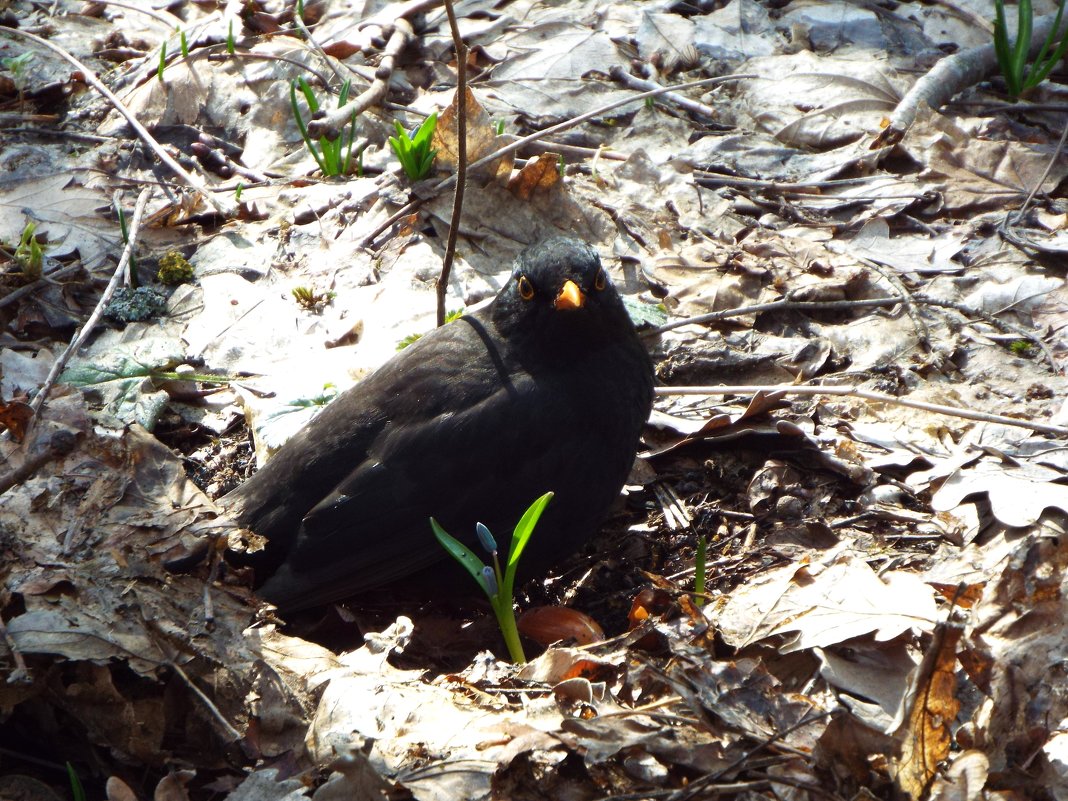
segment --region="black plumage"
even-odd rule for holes
[[[555,236],[523,251],[516,262],[511,276],[491,305],[428,333],[337,399],[280,449],[264,468],[220,501],[238,521],[270,542],[258,572],[273,571],[259,589],[264,598],[289,611],[337,600],[440,564],[442,571],[461,571],[435,541],[427,519],[433,515],[449,532],[477,550],[474,527],[477,520],[489,525],[505,555],[512,529],[527,506],[547,490],[556,492],[524,553],[522,566],[528,575],[577,550],[595,530],[626,480],[653,397],[653,366],[593,247],[573,239]]]

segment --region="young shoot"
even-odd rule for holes
[[[397,136],[389,137],[389,142],[407,177],[413,182],[423,179],[429,175],[437,150],[430,148],[437,121],[437,114],[433,113],[425,119],[421,125],[410,134],[405,130],[399,121],[393,120]]]
[[[335,138],[320,136],[317,146],[311,139],[297,103],[297,87],[306,101],[311,117],[319,111],[320,104],[305,78],[301,77],[290,84],[290,94],[291,106],[295,121],[305,144],[325,177],[336,177],[348,174],[352,163],[352,151],[356,125],[356,114],[352,115],[349,123],[347,143],[344,142],[344,131]],[[338,109],[347,103],[352,81],[346,80],[342,86],[337,103]]]
[[[475,553],[444,531],[434,518],[429,519],[435,536],[444,549],[464,567],[489,598],[512,661],[518,663],[527,661],[519,638],[513,602],[514,581],[520,558],[544,509],[553,496],[551,491],[536,499],[522,516],[514,530],[506,565],[502,572],[496,543],[489,529],[481,523],[476,524],[476,534],[481,545],[490,555],[492,564],[484,564]]]

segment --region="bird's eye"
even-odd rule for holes
[[[526,276],[520,276],[518,283],[518,288],[520,296],[523,300],[528,301],[532,299],[535,293],[533,285]]]
[[[594,285],[598,291],[605,289],[607,281],[605,270],[601,268],[596,275]]]

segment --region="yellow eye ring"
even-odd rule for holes
[[[607,280],[605,271],[602,267],[596,275],[594,285],[596,290],[602,290],[606,288]]]
[[[520,276],[518,280],[518,288],[520,296],[523,300],[528,301],[532,299],[535,293],[533,285],[526,276]]]

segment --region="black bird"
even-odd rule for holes
[[[288,612],[326,603],[423,571],[462,571],[436,542],[428,520],[433,515],[447,531],[480,553],[475,536],[476,521],[488,525],[506,557],[512,530],[527,507],[545,491],[555,492],[525,551],[520,565],[527,576],[576,551],[592,535],[626,480],[653,397],[653,365],[593,247],[572,238],[552,237],[524,250],[517,259],[509,280],[489,306],[426,334],[329,405],[276,453],[266,466],[219,502],[238,522],[269,540],[258,572],[273,571],[259,589],[262,596]]]

